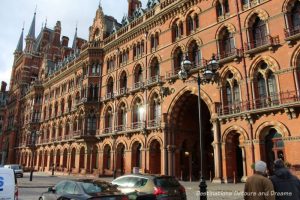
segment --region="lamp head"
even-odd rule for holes
[[[182,69],[178,72],[178,75],[179,79],[184,80],[186,80],[188,78],[188,74],[186,70]]]

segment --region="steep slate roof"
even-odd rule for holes
[[[15,52],[22,52],[23,50],[23,36],[24,28],[22,28],[22,30],[17,46]]]
[[[36,13],[35,11],[34,16],[30,27],[27,37],[35,39],[35,25],[36,17]]]

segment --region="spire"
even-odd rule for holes
[[[99,3],[98,8],[101,9],[102,9],[102,5],[101,0],[99,0]]]
[[[27,36],[28,37],[35,39],[35,28],[36,14],[36,10],[35,10],[33,19]]]
[[[15,52],[22,52],[23,50],[23,39],[24,25],[23,26],[22,30],[17,46]]]
[[[72,46],[72,49],[77,49],[76,40],[77,42],[77,23],[76,26],[75,33]]]

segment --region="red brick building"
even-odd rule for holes
[[[10,87],[10,100],[8,106],[8,123],[7,130],[11,136],[10,144],[10,162],[18,162],[27,166],[34,165],[37,170],[49,170],[54,163],[58,170],[67,173],[91,173],[99,175],[111,175],[115,169],[117,174],[130,173],[134,167],[138,167],[144,172],[170,174],[185,179],[189,178],[198,179],[200,168],[198,110],[197,101],[197,84],[191,81],[183,82],[178,78],[181,63],[186,55],[193,65],[192,73],[196,73],[206,67],[211,55],[216,55],[220,66],[218,83],[202,84],[200,92],[203,136],[204,142],[204,175],[216,182],[229,182],[235,179],[242,181],[253,172],[250,166],[257,160],[266,160],[271,171],[273,159],[282,158],[289,163],[298,174],[300,158],[297,154],[297,147],[300,143],[299,122],[299,88],[300,78],[299,74],[300,3],[295,0],[217,0],[211,1],[189,0],[149,0],[146,9],[142,8],[139,0],[128,0],[128,15],[119,23],[112,17],[104,15],[100,4],[90,30],[89,41],[80,40],[76,35],[72,48],[68,48],[68,39],[60,36],[60,22],[52,30],[45,27],[36,39],[31,31],[27,36],[25,51],[21,47],[16,50]],[[25,80],[26,75],[30,74],[31,78]]]

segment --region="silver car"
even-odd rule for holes
[[[9,165],[4,165],[4,168],[9,168],[14,170],[16,177],[21,177],[22,179],[23,175],[23,169],[21,165],[17,164],[7,164]]]

